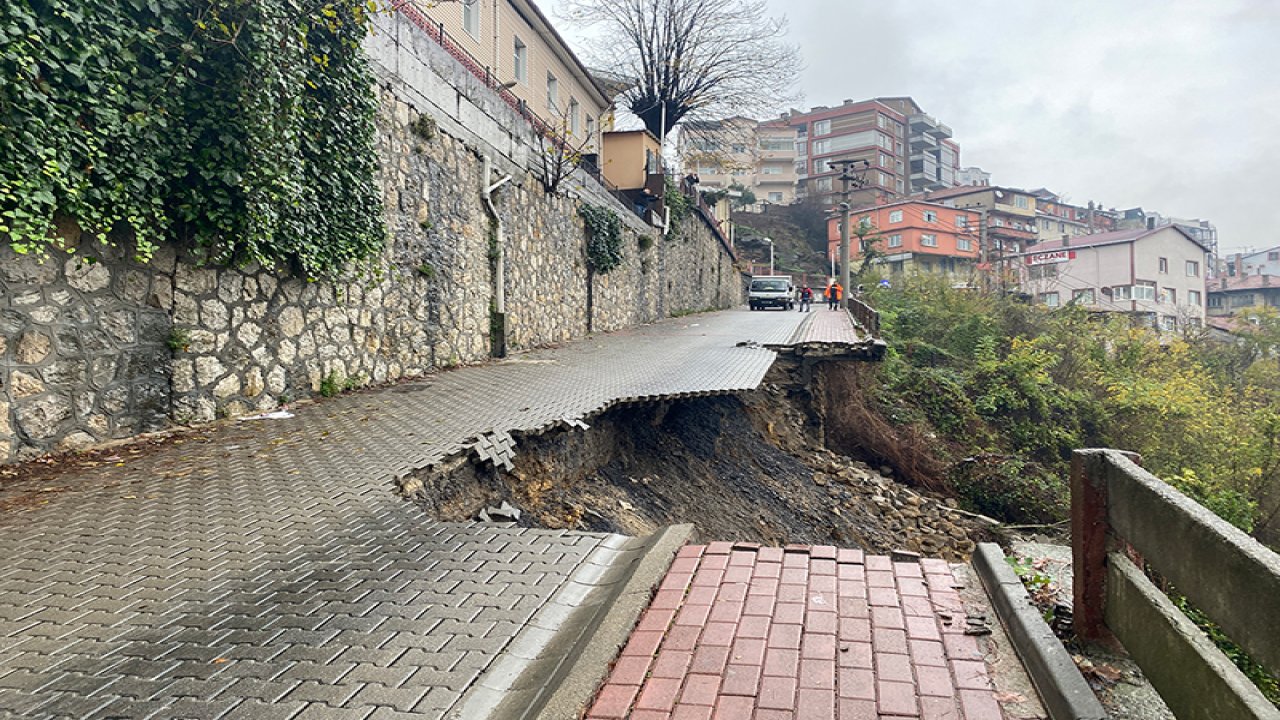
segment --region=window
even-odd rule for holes
[[[823,139],[813,141],[813,154],[818,155],[830,152],[830,139]]]
[[[1029,208],[1029,202],[1026,196],[1019,195],[1015,195],[1014,199],[1014,203],[1015,207],[1025,209]]]
[[[923,221],[931,223],[937,223],[937,214],[935,211],[927,210],[923,212]]]
[[[1047,231],[1050,229],[1050,221],[1046,219],[1041,219],[1041,228]]]
[[[894,234],[889,236],[888,243],[888,247],[893,248],[902,247],[902,236],[899,234]]]
[[[830,191],[832,187],[832,182],[830,177],[825,177],[823,178],[818,178],[815,183],[816,188],[821,191]]]
[[[878,134],[877,137],[877,144],[882,148],[888,150],[893,150],[894,144],[892,138],[886,135]]]
[[[570,134],[578,135],[580,130],[579,121],[579,111],[580,107],[578,101],[571,96],[568,107],[568,122]]]
[[[970,239],[966,237],[957,237],[956,243],[958,251],[968,251],[972,250],[972,244]]]
[[[778,175],[782,174],[782,168],[775,166],[766,166],[761,169],[761,174],[766,175]]]
[[[888,128],[888,118],[883,115],[877,114],[877,119],[878,127],[883,128]]]
[[[1058,223],[1058,230],[1061,234],[1066,232],[1066,227],[1064,223],[1060,221]]]
[[[463,24],[464,30],[474,38],[479,39],[480,27],[480,7],[479,0],[463,0],[462,4]]]
[[[586,118],[586,135],[588,139],[594,140],[596,133],[596,123],[594,118],[588,115]]]
[[[826,135],[831,133],[831,125],[830,120],[822,120],[814,123],[814,135]]]
[[[547,109],[556,110],[558,101],[558,81],[553,74],[548,73],[547,78],[546,95]]]
[[[1112,290],[1112,295],[1114,300],[1131,300],[1133,295],[1132,288],[1131,286],[1115,286]]]
[[[1158,263],[1159,273],[1163,274],[1167,274],[1169,271],[1169,267],[1168,258],[1164,257],[1160,257]]]
[[[955,225],[957,229],[964,229],[968,227],[968,220],[967,216],[961,215],[957,215],[955,219]]]
[[[1160,329],[1164,331],[1171,332],[1176,331],[1177,327],[1176,317],[1165,315],[1160,317]]]
[[[1133,288],[1133,295],[1132,299],[1137,300],[1156,300],[1156,283],[1151,281],[1137,281]]]
[[[896,179],[896,188],[899,193],[905,192],[905,183],[903,179]]]
[[[879,172],[878,177],[879,185],[883,187],[889,187],[891,183],[891,177],[882,172]]]
[[[889,155],[883,153],[879,153],[879,166],[882,167],[887,168],[891,166],[892,161]]]
[[[1208,299],[1208,307],[1213,308],[1219,308],[1223,306],[1223,295],[1210,295]]]
[[[1058,265],[1053,264],[1032,266],[1028,268],[1028,276],[1031,280],[1035,280],[1049,278],[1053,278],[1058,276]]]
[[[1186,269],[1186,275],[1190,277],[1198,277],[1200,270],[1200,263],[1196,261],[1186,261],[1185,267]]]
[[[921,245],[925,247],[936,247],[938,246],[936,234],[921,234]]]
[[[1280,251],[1269,251],[1268,254],[1268,261],[1280,261]]]
[[[1176,304],[1177,301],[1176,290],[1172,288],[1164,287],[1159,290],[1160,303]]]
[[[517,36],[514,40],[514,51],[513,66],[515,79],[521,83],[527,83],[528,57],[528,48]]]
[[[903,221],[903,211],[899,210],[895,210],[890,212],[889,219],[889,223],[899,223]]]
[[[1096,300],[1094,291],[1091,287],[1087,289],[1081,289],[1073,290],[1072,295],[1072,302],[1080,304],[1095,304]]]
[[[1202,306],[1202,296],[1200,291],[1196,291],[1188,291],[1187,304],[1198,307]]]
[[[783,192],[769,192],[768,195],[768,201],[772,203],[779,203],[783,202]]]
[[[1060,304],[1060,298],[1059,293],[1055,291],[1056,292],[1051,292],[1041,293],[1039,296],[1040,303],[1048,307],[1058,307]]]

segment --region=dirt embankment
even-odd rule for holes
[[[700,398],[612,410],[591,420],[591,428],[520,439],[513,472],[504,472],[463,459],[405,480],[402,486],[431,516],[448,520],[472,520],[482,508],[508,501],[522,510],[521,525],[581,529],[643,535],[669,523],[694,522],[703,539],[728,539],[777,544],[796,542],[860,547],[879,552],[904,549],[957,560],[970,554],[976,540],[986,539],[986,526],[953,509],[950,502],[914,491],[860,461],[831,452],[824,447],[823,412],[812,399],[821,395],[780,367],[761,390],[734,396]]]

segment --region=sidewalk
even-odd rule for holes
[[[963,586],[944,560],[899,560],[829,546],[773,548],[719,542],[683,548],[620,656],[586,717],[590,720],[887,720],[913,718],[924,720],[1000,720],[1004,718],[987,665],[985,642],[969,619],[980,614],[967,607],[958,590]]]
[[[657,396],[730,392],[757,387],[776,355],[761,344],[786,344],[806,316],[798,313],[752,313],[742,310],[687,317],[520,356],[505,362],[442,373],[419,381],[302,406],[292,420],[230,422],[196,438],[57,479],[69,491],[51,496],[49,503],[0,516],[0,543],[7,551],[0,573],[0,717],[135,718],[441,718],[468,701],[503,658],[553,632],[604,576],[635,560],[624,537],[432,522],[394,493],[394,482],[408,473],[515,431],[536,432],[571,423],[618,404]]]

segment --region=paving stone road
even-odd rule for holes
[[[57,480],[72,489],[33,509],[0,515],[0,717],[71,718],[346,718],[447,717],[507,652],[555,629],[603,570],[627,559],[624,537],[433,522],[393,494],[394,480],[468,448],[482,434],[546,428],[628,398],[675,393],[725,392],[757,386],[775,355],[758,344],[785,344],[808,315],[740,310],[683,318],[532,353],[501,363],[446,372],[415,382],[303,406],[292,420],[233,422],[200,437]]]

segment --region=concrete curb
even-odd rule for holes
[[[1006,628],[1014,646],[1053,720],[1106,720],[1108,715],[1061,643],[1046,624],[1040,613],[1031,602],[1021,581],[1005,560],[1005,555],[999,546],[993,543],[980,543],[973,558],[973,565],[987,590],[997,614]]]
[[[642,556],[637,559],[628,579],[617,584],[604,612],[596,618],[595,626],[580,637],[573,660],[561,668],[557,677],[547,685],[554,688],[540,708],[525,717],[541,720],[559,720],[583,716],[599,685],[607,678],[611,664],[627,641],[642,612],[650,603],[655,589],[661,582],[679,549],[687,543],[695,530],[692,524],[667,526],[649,538]]]

